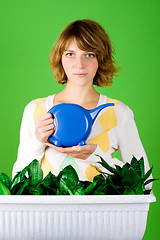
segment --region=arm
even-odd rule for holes
[[[17,173],[16,172],[20,171],[26,166],[33,160],[36,159],[40,162],[44,154],[45,146],[46,148],[45,144],[38,141],[35,135],[35,126],[33,120],[33,116],[35,108],[35,103],[36,102],[32,101],[25,107],[22,119],[20,131],[20,141],[18,150],[18,154],[17,159],[13,167],[12,176],[15,177],[13,176]]]
[[[134,120],[134,115],[131,109],[127,106],[126,105],[126,110],[125,110],[121,126],[120,126],[118,143],[120,152],[121,154],[122,160],[124,163],[127,162],[131,162],[132,157],[134,156],[139,160],[143,156],[144,162],[145,173],[150,169],[149,164],[145,151],[141,142],[136,124]],[[148,189],[152,188],[152,183],[148,185],[147,184],[146,189]],[[151,174],[149,178],[153,178]]]
[[[118,144],[122,159],[123,162],[130,162],[133,156],[134,156],[138,159],[140,159],[142,156],[144,159],[145,171],[148,171],[149,169],[149,165],[147,157],[145,151],[141,142],[134,118],[134,115],[131,109],[127,106],[126,105],[125,113],[124,111],[122,122],[120,127],[119,132]]]
[[[53,144],[49,142],[47,142],[46,145],[47,146],[52,148],[57,151],[61,153],[67,154],[75,158],[78,158],[82,160],[86,160],[89,157],[95,152],[97,145],[95,144],[87,144],[83,146],[79,146],[78,144],[77,146],[62,148],[64,147],[58,147]]]

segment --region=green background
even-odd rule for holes
[[[133,110],[136,122],[143,145],[145,149],[151,166],[153,165],[153,177],[160,177],[160,159],[158,158],[160,154],[159,129],[159,88],[160,76],[159,72],[160,40],[160,1],[152,0],[129,0],[121,1],[117,0],[79,1],[74,0],[60,1],[48,0],[44,1],[40,0],[4,0],[0,0],[0,108],[1,112],[0,131],[0,172],[4,172],[11,177],[12,166],[16,159],[19,137],[20,124],[25,105],[33,99],[46,96],[62,90],[62,86],[56,84],[49,65],[48,56],[50,50],[57,37],[67,24],[75,20],[80,19],[89,18],[99,22],[106,30],[109,34],[113,42],[115,50],[115,56],[117,63],[122,69],[118,77],[114,78],[114,83],[112,87],[104,88],[97,88],[97,91],[124,102]],[[153,190],[158,202],[151,204],[147,224],[144,240],[156,240],[160,239],[160,227],[159,223],[160,213],[160,182],[156,181],[153,185]]]

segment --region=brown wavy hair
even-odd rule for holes
[[[54,46],[49,54],[49,61],[55,77],[59,84],[63,84],[67,82],[67,76],[63,68],[61,60],[62,58],[62,54],[64,53],[66,45],[69,41],[75,39],[77,44],[78,48],[84,51],[92,52],[96,55],[98,62],[98,69],[96,74],[93,80],[93,84],[99,86],[111,86],[113,81],[113,76],[117,73],[119,69],[115,65],[115,61],[113,55],[114,51],[113,50],[112,43],[108,35],[105,31],[100,24],[92,20],[86,19],[82,20],[78,20],[71,23],[63,30]]]

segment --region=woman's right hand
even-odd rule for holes
[[[48,137],[52,134],[53,134],[55,128],[54,121],[54,120],[51,113],[48,113],[36,119],[35,124],[35,133],[37,140],[41,142],[42,143],[46,143],[48,139]]]

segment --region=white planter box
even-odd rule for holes
[[[16,195],[8,196],[0,196],[0,240],[48,240],[52,239],[59,240],[114,240],[141,240],[145,231],[148,211],[150,202],[155,202],[156,200],[153,194],[149,195],[118,195],[80,196],[14,196]]]

